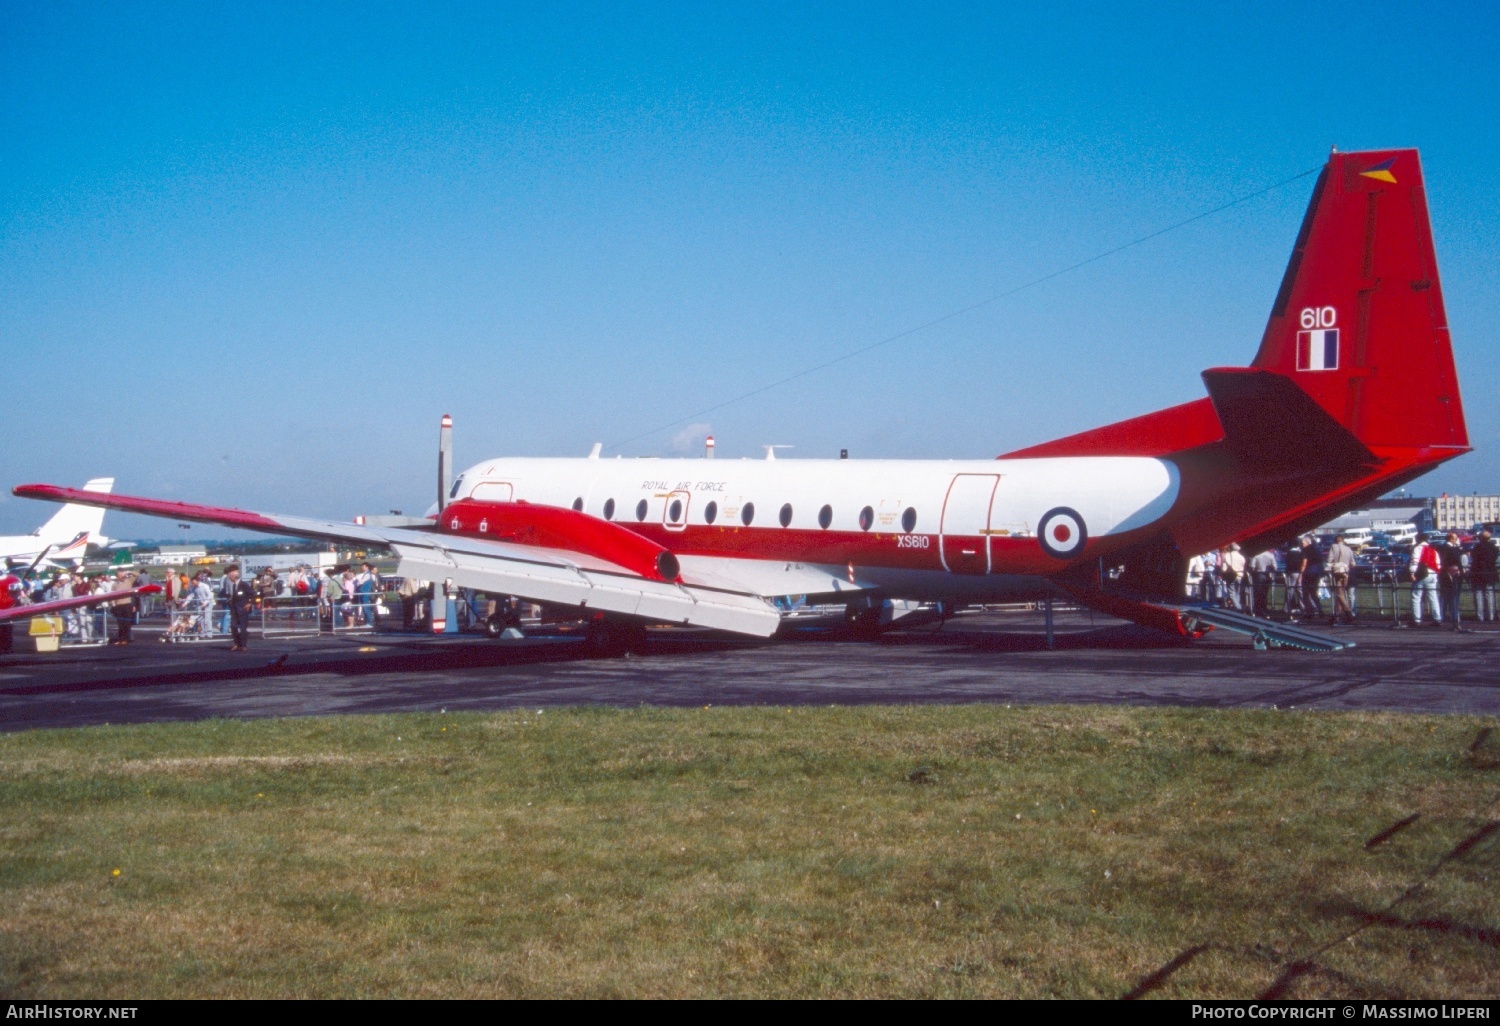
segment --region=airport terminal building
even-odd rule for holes
[[[1451,530],[1468,531],[1479,525],[1500,522],[1500,495],[1444,495],[1429,501],[1433,503],[1436,530],[1444,531]]]

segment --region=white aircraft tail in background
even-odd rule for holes
[[[0,536],[0,557],[10,563],[28,563],[45,554],[49,561],[70,561],[81,564],[89,544],[104,545],[109,542],[101,533],[104,510],[100,508],[68,503],[31,535]],[[110,493],[114,484],[114,477],[90,479],[82,489],[87,492]]]

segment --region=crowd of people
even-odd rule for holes
[[[1238,544],[1193,557],[1187,562],[1186,597],[1206,601],[1264,618],[1271,616],[1270,597],[1279,572],[1284,586],[1281,613],[1289,622],[1327,622],[1331,625],[1354,624],[1357,616],[1354,582],[1357,555],[1341,534],[1325,549],[1309,534],[1286,546],[1278,561],[1276,549],[1260,552],[1247,560]],[[1396,626],[1447,625],[1462,632],[1462,598],[1466,586],[1472,594],[1476,621],[1494,623],[1499,541],[1484,529],[1467,550],[1456,532],[1419,536],[1407,562],[1405,577],[1411,586],[1409,624],[1397,609]]]
[[[162,596],[172,617],[162,641],[227,634],[233,638],[232,649],[246,650],[249,621],[255,610],[277,606],[284,609],[317,608],[319,618],[336,627],[376,626],[384,585],[376,566],[366,561],[357,573],[352,568],[323,574],[303,565],[280,573],[267,566],[252,577],[243,575],[240,566],[230,565],[217,580],[207,568],[190,575],[186,569],[167,574]]]
[[[256,610],[316,608],[319,619],[335,627],[376,626],[385,584],[374,564],[365,562],[358,571],[345,567],[324,575],[305,565],[280,572],[268,567],[253,575],[244,575],[238,565],[229,565],[217,579],[209,569],[178,568],[155,580],[148,570],[124,569],[90,573],[62,570],[51,573],[6,577],[11,602],[26,605],[124,591],[118,601],[60,611],[64,637],[78,643],[130,644],[133,627],[160,602],[169,616],[161,641],[168,642],[230,635],[233,650],[246,650],[251,619]],[[160,585],[160,594],[139,595],[135,590],[150,584]],[[108,620],[116,624],[115,638],[106,639]],[[410,627],[410,611],[402,619]],[[403,606],[409,605],[403,590]]]
[[[113,615],[117,627],[116,636],[110,644],[128,644],[131,640],[131,629],[139,618],[139,597],[132,593],[134,589],[150,582],[144,576],[130,569],[91,574],[64,570],[48,575],[6,575],[11,604],[28,605],[116,593],[126,593],[114,602],[65,610],[57,614],[63,625],[63,634],[74,640],[87,643],[107,640],[106,612]]]

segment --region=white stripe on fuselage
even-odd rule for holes
[[[1147,526],[1165,515],[1179,494],[1179,470],[1168,461],[1138,457],[1078,457],[971,461],[675,459],[501,458],[478,463],[463,471],[454,492],[456,498],[509,498],[566,508],[581,500],[583,512],[604,517],[608,500],[613,500],[613,520],[627,527],[637,523],[637,504],[646,500],[645,524],[661,524],[672,499],[685,499],[687,524],[703,525],[706,504],[716,502],[716,524],[738,526],[745,503],[755,503],[754,529],[780,530],[779,511],[790,503],[793,528],[819,530],[819,511],[826,505],[832,508],[831,530],[858,532],[860,511],[868,506],[875,512],[874,531],[901,532],[903,511],[916,510],[915,532],[938,535],[948,491],[956,475],[998,475],[990,521],[991,533],[1030,537],[1044,513],[1061,505],[1076,511],[1084,519],[1090,538],[1102,538]]]

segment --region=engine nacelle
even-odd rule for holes
[[[579,511],[521,501],[501,502],[464,499],[449,503],[437,517],[440,530],[468,534],[517,544],[574,551],[613,563],[651,580],[674,581],[680,576],[680,563],[671,551],[619,525]]]

